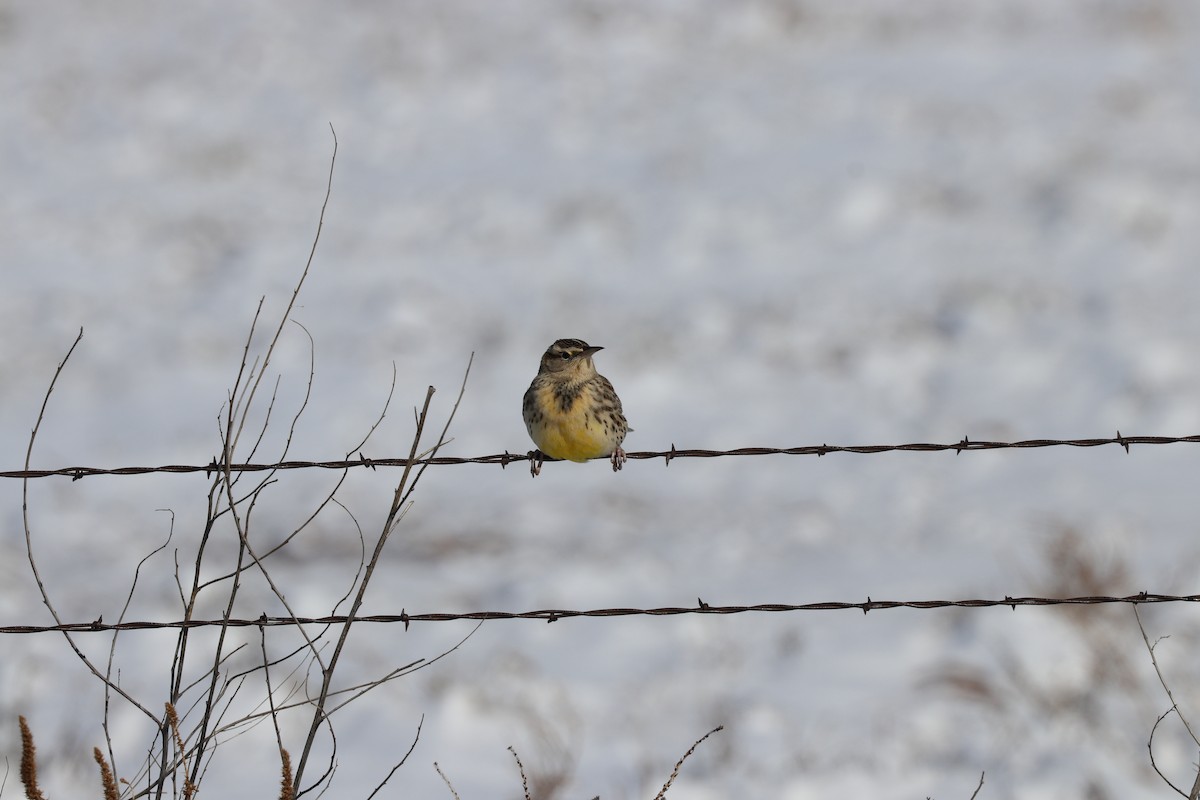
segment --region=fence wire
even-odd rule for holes
[[[186,629],[210,627],[275,627],[301,625],[336,625],[350,623],[403,623],[407,631],[411,623],[465,621],[540,620],[550,623],[564,619],[647,616],[711,615],[854,610],[866,612],[903,608],[922,610],[949,608],[968,608],[1046,606],[1074,606],[1078,605],[1190,603],[1200,602],[1200,594],[1174,595],[1141,592],[1126,596],[1083,596],[1060,598],[1022,596],[997,599],[927,600],[896,601],[867,599],[861,602],[842,602],[830,601],[801,604],[711,605],[697,598],[697,606],[646,608],[611,608],[584,610],[544,609],[521,612],[483,611],[456,613],[409,613],[355,616],[335,615],[316,617],[284,617],[263,615],[255,619],[242,618],[164,621],[85,622],[38,626],[30,625],[0,625],[0,634],[30,634],[52,632],[83,633],[162,629]]]
[[[863,445],[810,445],[784,448],[766,447],[746,447],[728,450],[678,449],[673,445],[666,451],[638,451],[626,453],[629,460],[663,459],[666,465],[676,458],[712,458],[737,456],[797,455],[818,456],[840,453],[871,455],[892,452],[968,452],[1007,449],[1029,449],[1059,447],[1091,448],[1117,444],[1128,453],[1132,445],[1162,445],[1184,443],[1200,443],[1200,434],[1178,437],[1156,436],[1124,436],[1118,431],[1115,437],[1076,439],[1031,439],[1007,442],[999,441],[975,441],[965,437],[955,443],[922,443]],[[288,461],[260,464],[230,464],[227,469],[233,473],[304,469],[344,470],[356,468],[400,467],[426,465],[439,466],[469,464],[495,464],[504,468],[510,464],[529,460],[533,453],[505,453],[471,457],[439,456],[425,459],[369,458],[360,453],[356,458],[331,461]],[[150,473],[204,473],[209,476],[225,471],[226,466],[214,458],[208,464],[105,468],[89,467],[66,467],[54,469],[0,471],[0,478],[31,479],[65,475],[74,480],[97,475],[138,475]]]

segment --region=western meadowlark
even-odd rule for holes
[[[623,413],[621,402],[609,380],[597,372],[591,357],[602,348],[577,339],[561,339],[554,342],[542,357],[538,373],[523,398],[523,415],[528,431],[538,450],[531,453],[531,474],[537,476],[540,472],[543,456],[579,462],[610,455],[614,472],[620,470],[627,457],[620,446],[630,428]]]

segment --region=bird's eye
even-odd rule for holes
[[[564,360],[568,360],[571,358],[571,354],[567,352],[562,352],[560,357]]]

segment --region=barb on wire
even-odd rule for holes
[[[404,623],[406,630],[411,623],[429,622],[517,620],[522,619],[555,622],[563,619],[589,617],[672,616],[693,614],[724,615],[747,613],[765,613],[856,610],[864,612],[904,608],[922,610],[949,608],[1027,607],[1077,605],[1189,603],[1200,602],[1200,594],[1174,595],[1141,592],[1126,596],[1083,596],[1058,598],[1027,596],[996,599],[920,600],[899,601],[866,599],[860,602],[823,601],[802,604],[712,605],[697,598],[697,605],[688,607],[631,608],[625,607],[584,610],[544,609],[521,612],[487,611],[452,613],[408,613],[358,616],[334,615],[315,617],[280,617],[264,615],[254,619],[193,619],[170,621],[127,621],[106,624],[101,619],[91,622],[65,623],[54,625],[0,625],[0,634],[30,634],[50,632],[94,632],[218,626],[239,627],[279,627],[293,625],[338,625],[348,623]]]
[[[737,456],[794,455],[822,456],[835,453],[844,453],[869,455],[892,452],[965,452],[1008,449],[1034,449],[1056,447],[1090,448],[1116,444],[1129,453],[1131,445],[1161,445],[1185,443],[1200,443],[1200,434],[1184,436],[1124,436],[1118,431],[1116,437],[1075,439],[1031,439],[1015,441],[975,441],[965,437],[955,443],[913,443],[889,445],[808,445],[784,448],[764,447],[746,447],[728,450],[692,449],[677,449],[673,443],[668,451],[639,451],[626,453],[629,460],[664,459],[665,465],[678,458],[711,458]],[[355,459],[328,461],[290,461],[262,464],[222,464],[215,458],[206,465],[175,465],[107,468],[85,467],[66,467],[54,469],[0,471],[0,478],[32,479],[64,475],[74,480],[96,475],[137,475],[151,473],[203,473],[207,476],[226,469],[232,472],[256,472],[310,468],[340,470],[362,467],[374,469],[380,467],[439,466],[469,464],[498,464],[503,468],[510,464],[530,460],[530,453],[505,453],[471,457],[440,456],[425,458],[368,458],[361,454]]]

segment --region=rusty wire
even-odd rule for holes
[[[83,633],[159,629],[185,629],[209,627],[274,627],[298,625],[332,625],[353,623],[404,623],[406,630],[410,624],[422,622],[489,621],[526,619],[554,622],[564,619],[590,617],[673,616],[693,614],[724,615],[748,613],[857,610],[866,612],[902,608],[916,609],[1009,607],[1078,605],[1188,603],[1200,602],[1200,594],[1174,595],[1141,592],[1126,596],[1083,596],[1060,598],[1028,596],[997,599],[923,600],[900,601],[867,599],[861,602],[842,602],[830,601],[799,604],[766,604],[721,606],[711,605],[697,598],[697,605],[688,607],[630,608],[611,608],[584,610],[544,609],[523,612],[483,611],[456,613],[409,613],[355,616],[335,615],[316,617],[284,617],[263,615],[255,619],[241,618],[197,620],[103,622],[102,618],[92,622],[68,623],[57,625],[0,625],[0,634],[27,634],[51,632]]]
[[[1113,438],[1061,439],[1031,439],[1008,442],[994,441],[974,441],[965,437],[956,443],[914,443],[891,445],[810,445],[784,448],[762,447],[746,447],[729,450],[677,449],[673,444],[668,451],[639,451],[626,453],[630,461],[663,458],[666,465],[676,458],[712,458],[732,456],[799,455],[823,456],[834,453],[873,454],[892,452],[964,452],[1006,449],[1027,449],[1057,447],[1089,448],[1110,445],[1122,446],[1128,454],[1131,445],[1159,445],[1183,443],[1200,443],[1200,435],[1175,437],[1157,436],[1123,436],[1119,431]],[[137,475],[151,473],[203,473],[207,476],[223,472],[226,466],[214,459],[206,465],[169,465],[153,467],[120,467],[116,468],[68,467],[53,469],[0,471],[0,478],[32,479],[64,475],[74,480],[96,475]],[[331,461],[286,461],[277,463],[229,465],[229,472],[257,472],[313,468],[337,470],[366,467],[406,467],[410,460],[401,458],[372,459],[361,454],[356,458]],[[531,453],[505,453],[471,457],[440,456],[413,460],[412,465],[498,464],[503,468],[510,464],[529,460]]]

